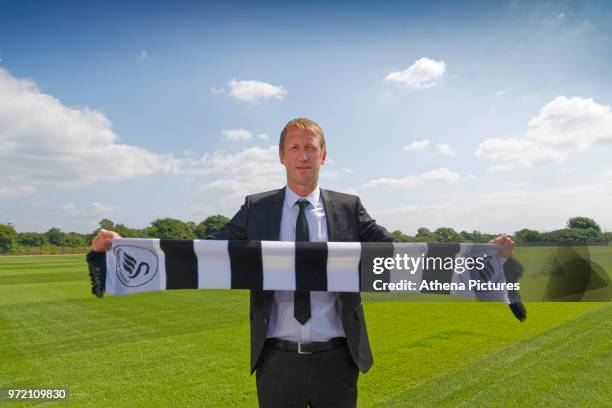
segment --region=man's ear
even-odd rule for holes
[[[280,148],[279,150],[279,159],[281,164],[285,165],[284,158],[284,154],[282,150]]]
[[[326,152],[327,154],[325,147],[322,152],[321,161],[322,166],[324,163],[325,165],[326,156]]]

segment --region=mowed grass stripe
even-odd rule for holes
[[[0,275],[0,286],[8,285],[31,284],[45,284],[53,282],[83,281],[82,273],[56,271],[52,273],[47,272],[43,273],[32,273],[10,274],[6,274]]]
[[[67,268],[76,271],[75,266],[78,265],[82,266],[86,255],[63,255],[61,256],[4,256],[0,257],[0,277],[16,273],[53,273],[66,271]]]

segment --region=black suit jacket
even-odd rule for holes
[[[258,240],[279,241],[282,208],[286,189],[281,189],[247,196],[240,210],[221,230],[208,238],[223,240]],[[328,241],[345,242],[367,242],[394,241],[393,236],[384,228],[378,225],[366,212],[357,196],[321,189],[321,193],[326,215],[328,235]],[[363,372],[367,372],[373,363],[373,359],[368,338],[360,294],[339,292],[337,296],[337,303],[351,356],[359,369]],[[270,313],[273,302],[273,291],[251,290],[250,303],[251,359],[251,373],[255,371],[267,335]]]

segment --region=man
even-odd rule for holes
[[[355,293],[302,292],[251,290],[250,309],[251,341],[251,372],[255,372],[260,407],[355,407],[357,399],[357,382],[359,371],[366,373],[373,363],[360,295]],[[299,118],[288,122],[281,134],[279,145],[279,157],[286,170],[287,186],[281,189],[248,196],[238,213],[217,233],[208,238],[221,240],[324,241],[366,242],[393,241],[393,236],[367,214],[358,197],[319,188],[319,172],[326,159],[325,137],[321,128],[311,120]],[[119,236],[111,231],[101,231],[92,243],[93,251],[109,250],[110,240]],[[497,243],[512,242],[506,237],[499,237]],[[296,259],[296,269],[302,260]]]

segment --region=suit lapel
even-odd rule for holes
[[[279,241],[282,211],[282,207],[284,202],[285,194],[285,188],[281,188],[272,198],[272,204],[270,208],[269,217],[269,223],[268,240],[273,241]]]
[[[327,190],[321,189],[321,197],[322,195],[326,215],[328,234],[328,242],[347,239],[339,233],[340,229],[338,224],[336,207],[333,199]],[[350,308],[351,301],[355,296],[355,294],[349,293],[336,292],[336,304],[340,314],[340,316],[344,316],[343,311],[345,305]],[[346,331],[350,328],[346,327],[343,317],[343,326]]]
[[[328,191],[321,188],[321,196],[323,200],[324,207],[326,215],[326,220],[328,235],[328,242],[336,241],[337,237],[336,228],[337,230],[336,215],[336,211],[335,204]]]
[[[268,224],[269,228],[265,240],[274,241],[278,241],[280,236],[280,228],[282,212],[282,207],[284,202],[285,192],[285,188],[281,188],[276,194],[272,196],[270,209],[269,212],[269,220]],[[274,291],[268,290],[263,290],[261,295],[263,298],[265,320],[269,318],[273,302]],[[265,337],[266,333],[264,330],[263,337]]]

